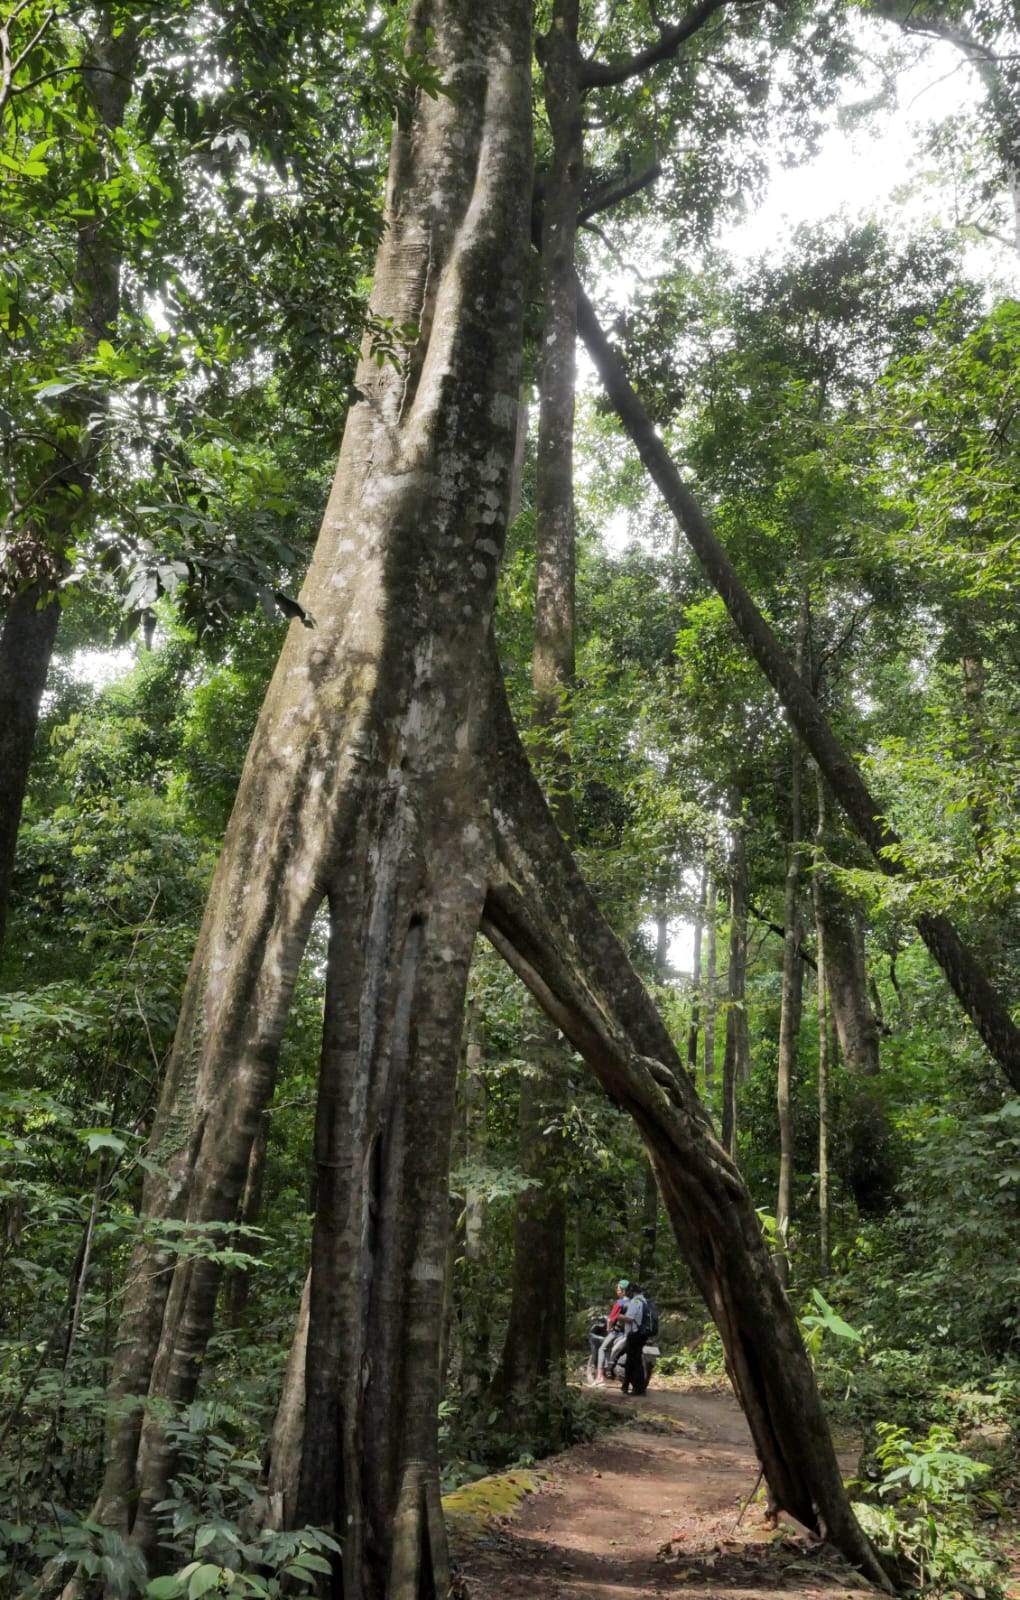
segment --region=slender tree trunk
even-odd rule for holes
[[[659,1195],[655,1171],[650,1161],[646,1169],[642,1203],[642,1218],[638,1273],[639,1283],[646,1288],[653,1275],[658,1233]]]
[[[718,897],[714,875],[709,868],[707,895],[707,935],[703,1045],[704,1080],[707,1086],[714,1081],[715,1061],[717,926]]]
[[[519,1193],[515,1204],[514,1255],[509,1323],[500,1363],[492,1383],[492,1403],[501,1411],[505,1430],[518,1436],[525,1431],[532,1442],[552,1450],[561,1447],[565,1423],[566,1211],[562,1164],[562,1122],[565,1102],[566,1062],[560,1034],[542,1015],[539,1019],[533,1074],[522,1082],[518,1112],[518,1159],[532,1186]]]
[[[491,1333],[486,1261],[486,1200],[484,1192],[469,1180],[465,1187],[460,1335],[463,1348],[461,1363],[463,1393],[470,1398],[477,1397],[488,1365]],[[468,1013],[468,1032],[462,1090],[465,1122],[465,1156],[469,1169],[479,1169],[488,1154],[486,1116],[487,1092],[482,1070],[484,1054],[484,1030],[478,1007],[473,1004]]]
[[[0,633],[0,948],[3,940],[15,861],[17,835],[21,817],[39,712],[59,622],[60,606],[56,593],[57,574],[52,573],[15,593],[7,603]]]
[[[827,960],[823,925],[818,913],[818,890],[826,824],[826,798],[824,781],[816,766],[817,822],[813,859],[812,888],[815,913],[817,961],[817,984],[816,995],[818,1034],[817,1092],[818,1104],[818,1192],[820,1269],[824,1278],[828,1276],[831,1264],[830,1237],[829,1152],[830,1125],[829,1120],[829,1074],[827,976]]]
[[[789,1242],[793,1204],[794,1147],[792,1112],[792,1087],[798,1048],[802,1007],[803,962],[801,956],[801,932],[798,901],[801,859],[802,812],[801,797],[801,750],[799,737],[793,733],[790,742],[791,773],[790,782],[790,842],[784,889],[784,937],[780,1025],[777,1076],[777,1095],[780,1159],[776,1219],[779,1247],[775,1264],[784,1288],[789,1286]]]
[[[907,873],[896,847],[899,842],[878,801],[869,792],[854,761],[839,743],[818,705],[751,598],[693,496],[686,487],[628,381],[618,357],[604,335],[585,296],[578,294],[579,329],[613,404],[647,468],[732,617],[743,640],[778,695],[790,719],[820,767],[851,824],[870,849],[881,869],[892,877]],[[1016,1089],[1020,1091],[1020,1033],[1004,1001],[946,916],[923,912],[915,919],[918,931],[989,1050]]]
[[[749,1037],[745,1002],[747,950],[748,892],[745,840],[741,815],[742,797],[738,791],[730,802],[732,835],[728,867],[729,891],[729,957],[725,1022],[725,1043],[722,1073],[723,1091],[722,1142],[732,1157],[736,1152],[737,1108],[737,1085],[749,1076]]]
[[[699,892],[693,927],[691,1019],[688,1032],[687,1061],[690,1072],[695,1076],[697,1071],[699,1034],[701,1014],[702,962],[702,947],[709,876],[709,870],[706,864],[701,870]]]
[[[865,958],[863,918],[859,907],[850,903],[828,873],[823,856],[817,868],[816,914],[824,929],[830,1001],[838,1033],[842,1058],[849,1072],[862,1076],[876,1076],[879,1071],[880,1038],[878,1024],[870,1002]]]
[[[573,486],[574,399],[576,383],[576,309],[575,240],[583,170],[581,106],[578,84],[578,0],[554,0],[550,31],[542,40],[546,108],[552,137],[552,159],[545,180],[541,266],[543,309],[536,489],[536,605],[533,662],[534,724],[538,737],[539,764],[559,827],[569,842],[574,833],[573,778],[569,739],[575,670],[575,528]],[[566,1197],[562,1172],[562,1126],[566,1108],[568,1059],[557,1032],[542,1018],[533,1074],[523,1082],[519,1124],[519,1162],[536,1186],[519,1194],[515,1205],[514,1268],[507,1340],[493,1387],[508,1430],[518,1429],[530,1408],[530,1428],[541,1427],[548,1448],[560,1447],[565,1413]],[[543,1398],[536,1412],[534,1394]]]
[[[4,529],[0,595],[7,591],[0,628],[0,950],[3,944],[19,829],[42,698],[60,620],[60,589],[69,569],[69,549],[82,525],[103,440],[103,429],[95,423],[106,411],[106,396],[73,392],[58,403],[67,431],[79,439],[77,458],[46,466],[46,483],[17,527],[18,510],[12,508],[13,537]],[[81,329],[79,352],[87,356],[102,339],[113,338],[120,304],[121,253],[110,217],[89,214],[79,224],[73,292],[76,316]],[[102,8],[81,74],[101,128],[110,133],[121,126],[132,91],[140,24],[104,14]]]

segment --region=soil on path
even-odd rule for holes
[[[541,1463],[548,1479],[516,1512],[463,1543],[453,1537],[460,1600],[519,1600],[538,1594],[545,1600],[660,1600],[663,1595],[681,1595],[687,1600],[769,1594],[788,1600],[873,1600],[877,1593],[829,1547],[815,1543],[799,1525],[782,1519],[775,1529],[768,1524],[760,1496],[744,1508],[758,1481],[758,1465],[743,1415],[729,1390],[673,1387],[666,1381],[639,1398],[622,1396],[617,1389],[593,1392],[593,1402],[611,1411],[610,1427],[596,1439]]]

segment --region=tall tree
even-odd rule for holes
[[[363,360],[332,494],[302,602],[316,627],[292,627],[251,746],[200,935],[153,1136],[143,1209],[151,1223],[135,1249],[120,1330],[108,1470],[96,1514],[158,1560],[159,1509],[174,1462],[165,1411],[194,1394],[216,1302],[216,1262],[175,1255],[155,1221],[211,1225],[233,1219],[312,915],[326,898],[331,920],[315,1145],[317,1188],[310,1291],[275,1433],[271,1507],[286,1526],[312,1519],[343,1530],[342,1585],[347,1600],[443,1593],[447,1577],[436,1459],[437,1362],[448,1212],[446,1180],[457,1051],[468,962],[479,925],[617,1100],[633,1114],[651,1153],[672,1227],[715,1319],[776,1502],[831,1538],[880,1583],[887,1582],[847,1503],[808,1359],[764,1247],[757,1214],[734,1166],[716,1141],[668,1034],[585,887],[527,765],[487,643],[513,454],[526,262],[531,10],[522,0],[480,13],[468,0],[428,0],[413,13],[413,38],[448,93],[414,92],[394,129],[384,233],[373,292],[374,314],[418,333],[402,365]]]

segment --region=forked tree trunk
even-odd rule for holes
[[[450,1129],[467,964],[479,921],[614,1096],[635,1114],[658,1174],[667,1211],[717,1324],[775,1499],[883,1583],[882,1569],[851,1515],[805,1352],[766,1253],[752,1200],[710,1127],[662,1023],[580,879],[525,760],[487,642],[512,457],[529,197],[530,7],[521,0],[481,9],[470,0],[432,0],[415,11],[415,24],[448,93],[419,97],[395,134],[374,312],[422,330],[403,371],[364,360],[334,488],[303,600],[317,626],[291,630],[249,753],[193,964],[154,1135],[143,1209],[149,1220],[133,1256],[118,1344],[109,1466],[96,1514],[155,1557],[161,1500],[173,1465],[164,1418],[195,1392],[220,1280],[216,1261],[177,1254],[163,1224],[229,1222],[235,1214],[259,1117],[270,1092],[294,979],[317,905],[328,898],[331,924],[315,1146],[318,1190],[309,1290],[274,1434],[267,1516],[286,1526],[317,1521],[341,1533],[344,1556],[332,1590],[347,1600],[426,1600],[446,1593],[447,1569],[435,1453]]]
[[[209,1224],[234,1218],[257,1123],[272,1087],[280,1038],[314,913],[326,897],[331,921],[315,1148],[317,1184],[303,1407],[294,1405],[276,1443],[290,1470],[272,1486],[285,1521],[328,1524],[342,1530],[344,1599],[445,1593],[446,1562],[436,1465],[437,1356],[448,1209],[446,1175],[464,987],[489,869],[478,754],[488,684],[479,672],[494,599],[515,435],[530,194],[530,4],[512,0],[480,12],[471,0],[433,0],[415,8],[416,48],[428,48],[448,94],[420,94],[394,131],[384,232],[371,304],[376,316],[421,329],[400,372],[366,353],[303,603],[316,625],[292,628],[268,693],[245,767],[193,963],[150,1150],[161,1171],[149,1173],[142,1206],[146,1216]],[[183,1404],[195,1391],[220,1278],[215,1261],[178,1258],[159,1232],[135,1248],[118,1344],[113,1392]],[[157,1559],[158,1505],[172,1465],[159,1409],[135,1407],[113,1423],[98,1515]]]

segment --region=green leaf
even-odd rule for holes
[[[223,1570],[220,1566],[212,1564],[201,1564],[193,1573],[188,1584],[188,1600],[196,1600],[216,1587],[219,1583],[221,1574]]]
[[[121,1154],[126,1147],[125,1142],[111,1132],[103,1130],[93,1130],[81,1133],[79,1137],[84,1139],[90,1154],[94,1154],[100,1150],[110,1149],[116,1154]]]
[[[146,1593],[153,1600],[175,1600],[183,1594],[183,1589],[177,1577],[172,1575],[165,1575],[152,1580],[147,1584]]]

